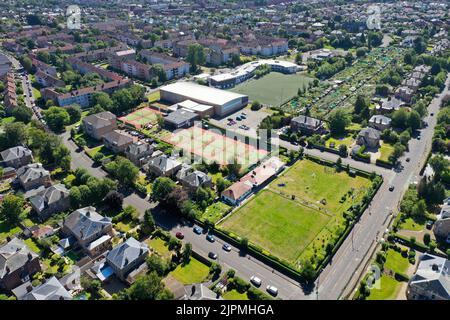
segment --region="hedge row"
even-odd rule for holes
[[[375,163],[378,166],[386,168],[391,169],[393,166],[392,162],[379,159],[377,159]]]
[[[323,151],[329,152],[340,156],[346,158],[348,155],[348,153],[344,155],[340,153],[338,149],[334,148],[332,148],[320,145],[311,144],[310,146],[313,148]]]

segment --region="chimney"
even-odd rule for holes
[[[128,258],[125,258],[124,264],[126,265],[124,266],[128,265],[129,261]]]
[[[10,270],[9,266],[6,266],[5,270],[6,268],[6,270],[7,275],[10,271]]]
[[[433,264],[432,266],[432,270],[437,272],[438,270],[439,272],[439,266],[437,264]]]
[[[29,261],[30,261],[34,258],[33,257],[31,253],[30,251],[27,256]]]

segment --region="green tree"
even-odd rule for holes
[[[151,254],[146,258],[146,262],[149,270],[154,271],[161,277],[165,276],[168,270],[169,269],[167,264],[159,255],[155,254]]]
[[[186,60],[190,63],[192,70],[194,73],[198,71],[198,66],[204,64],[206,60],[205,50],[202,45],[195,43],[189,45]]]
[[[415,110],[412,110],[409,114],[407,122],[408,127],[410,127],[413,131],[421,128],[421,117],[419,113]]]
[[[113,101],[112,100],[108,94],[104,92],[98,92],[93,94],[93,104],[96,105],[100,106],[102,109],[107,110],[111,110],[113,105]]]
[[[118,156],[116,160],[111,162],[106,165],[107,170],[113,174],[115,178],[116,178],[122,183],[129,186],[133,185],[137,178],[139,173],[139,169],[129,160],[123,157]]]
[[[176,185],[174,181],[167,177],[157,177],[152,185],[152,194],[153,198],[157,201],[162,201],[166,200],[167,196],[175,189]]]
[[[192,247],[191,243],[186,243],[182,252],[182,259],[185,264],[187,264],[190,260],[190,259],[192,252]]]
[[[148,274],[140,277],[127,289],[120,293],[120,297],[125,300],[168,300],[173,299],[173,294],[166,289],[161,281],[161,279],[156,272],[151,272]]]
[[[7,194],[3,199],[0,209],[0,218],[15,226],[21,219],[21,216],[23,212],[24,206],[25,201],[21,197],[11,194]]]
[[[68,112],[64,108],[58,107],[51,107],[47,110],[44,110],[43,112],[45,119],[47,123],[50,128],[51,129],[56,132],[60,132],[64,129],[65,125],[69,124],[70,122],[70,116]]]
[[[70,119],[69,123],[72,124],[78,122],[81,118],[82,112],[80,107],[78,104],[74,104],[66,107],[66,111],[68,112]]]
[[[345,128],[350,124],[350,120],[349,116],[345,110],[341,109],[337,109],[331,113],[329,117],[329,121],[330,131],[334,134],[338,135],[346,133],[345,132]]]

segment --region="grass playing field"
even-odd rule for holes
[[[250,166],[263,158],[267,155],[267,151],[256,148],[241,141],[232,139],[212,130],[206,130],[194,126],[190,128],[167,134],[162,137],[162,140],[184,150],[185,154],[194,154],[201,157],[207,162],[211,162],[215,161],[220,164],[226,164],[235,159],[244,167]]]
[[[219,227],[241,237],[246,237],[254,244],[294,265],[304,259],[314,259],[313,265],[317,265],[325,256],[327,243],[334,243],[345,229],[343,214],[352,204],[360,201],[371,181],[358,176],[352,178],[345,172],[338,172],[333,168],[327,167],[309,160],[302,160],[286,171],[266,188],[223,221]]]
[[[221,227],[234,233],[247,238],[252,242],[261,247],[269,251],[273,254],[290,262],[295,262],[300,254],[326,224],[330,218],[329,216],[285,198],[274,192],[269,190],[264,190],[255,197],[222,223]]]
[[[229,91],[249,95],[250,101],[258,101],[262,103],[277,106],[296,95],[297,95],[298,89],[312,81],[312,79],[302,74],[284,74],[276,72],[272,72],[259,79],[253,79],[238,85]]]

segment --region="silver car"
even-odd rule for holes
[[[253,276],[250,278],[250,282],[256,286],[258,287],[261,286],[262,282],[261,279],[255,276]]]
[[[278,294],[278,290],[275,286],[271,285],[268,285],[266,288],[267,292],[274,296],[276,296]]]

